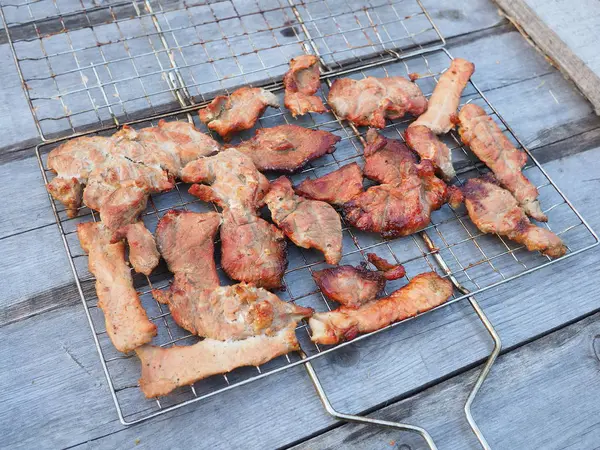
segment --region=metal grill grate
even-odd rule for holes
[[[483,235],[470,222],[463,207],[455,210],[446,205],[432,214],[432,223],[420,234],[393,240],[384,240],[378,235],[344,227],[344,255],[340,264],[356,264],[365,260],[367,251],[404,264],[407,270],[406,279],[389,282],[387,288],[388,293],[405,284],[410,277],[425,271],[435,270],[444,276],[452,276],[473,294],[457,292],[451,303],[555,262],[494,235]],[[306,324],[299,325],[297,332],[307,360],[295,354],[278,358],[261,367],[238,369],[224,376],[206,379],[157,401],[145,400],[137,387],[139,364],[136,358],[121,355],[113,347],[104,330],[103,317],[97,307],[92,278],[87,270],[87,258],[79,246],[75,230],[77,223],[97,219],[97,215],[84,208],[77,219],[68,219],[61,204],[54,204],[58,219],[92,325],[121,420],[125,423],[134,423],[302,363],[352,343],[324,348],[311,344]],[[361,134],[344,122],[338,120],[331,114],[309,115],[294,120],[286,110],[270,108],[259,121],[259,127],[269,127],[286,123],[294,123],[308,127],[333,132],[342,138],[335,152],[311,163],[309,167],[291,178],[296,183],[307,177],[321,176],[353,161],[363,164]],[[535,160],[531,158],[524,172],[540,189],[540,200],[550,219],[546,226],[561,236],[570,249],[565,259],[597,244],[596,236]],[[430,95],[441,72],[447,68],[451,57],[444,49],[407,58],[385,56],[355,69],[345,71],[345,76],[353,77],[419,74],[417,82],[426,95]],[[285,290],[279,293],[282,299],[323,311],[336,308],[319,293],[310,273],[325,266],[322,256],[317,252],[290,246],[289,266],[285,276]],[[155,302],[149,293],[150,289],[166,287],[171,277],[164,266],[147,278],[136,275],[135,282],[144,306],[159,330],[155,343],[168,347],[175,342],[189,344],[197,340],[175,325],[166,307]],[[170,208],[182,208],[195,211],[209,211],[212,207],[187,194],[187,185],[179,183],[174,191],[153,195],[143,219],[149,229],[153,231],[159,218]],[[458,174],[455,184],[462,185],[465,180],[488,170],[463,146],[454,132],[444,138],[451,149]],[[464,92],[462,103],[476,102],[496,119],[517,147],[524,148],[476,86],[471,83]],[[410,120],[404,119],[390,124],[383,132],[388,137],[400,139]],[[45,166],[46,154],[60,142],[38,146],[38,153],[46,182],[52,175]],[[182,113],[164,117],[168,120],[192,120],[202,130],[208,132],[195,115]],[[133,127],[147,126],[156,122],[157,118],[136,122]],[[437,263],[441,255],[450,272],[445,272]],[[240,134],[239,139],[248,139],[254,132]],[[328,80],[324,80],[322,88],[326,98]],[[219,269],[223,283],[230,283]],[[275,88],[274,92],[282,98],[282,90]]]
[[[404,52],[443,43],[441,36],[417,0],[395,3],[390,0],[371,0],[367,3],[350,0],[332,0],[302,3],[297,9],[291,0],[184,2],[172,0],[94,1],[67,2],[60,0],[2,0],[1,13],[25,92],[40,134],[44,140],[70,135],[175,110],[182,104],[200,103],[243,85],[276,86],[287,69],[290,58],[302,53],[309,40],[298,23],[300,14],[326,62],[334,67],[351,60],[356,61],[390,50]]]

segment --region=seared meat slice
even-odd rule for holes
[[[149,320],[145,311],[134,288],[130,270],[125,260],[125,244],[121,241],[112,244],[113,233],[101,223],[87,222],[78,225],[77,231],[81,247],[89,256],[88,266],[90,271],[96,278],[96,290],[98,298],[98,306],[104,313],[106,329],[108,335],[116,349],[125,353],[151,341],[156,334],[156,326]]]
[[[245,214],[225,209],[223,213],[223,222],[220,233],[221,239],[221,265],[226,274],[232,279],[249,283],[268,289],[273,289],[281,287],[284,273],[287,265],[286,250],[287,245],[284,234],[278,228],[259,217],[253,214]]]
[[[294,125],[283,125],[274,127],[257,129],[255,137],[241,143],[235,148],[251,158],[258,169],[262,171],[274,170],[292,173],[300,169],[309,162],[328,153],[335,151],[335,144],[340,141],[340,137],[326,131],[314,130]]]
[[[327,111],[320,98],[314,95],[318,90],[320,86],[320,77],[319,62],[317,57],[312,55],[304,55],[290,60],[290,69],[284,76],[283,81],[285,88],[285,93],[284,104],[291,112],[293,117],[311,112],[320,113]]]
[[[342,227],[339,215],[329,204],[319,201],[311,200],[295,195],[290,180],[285,177],[280,177],[272,183],[269,191],[264,199],[271,213],[273,220],[294,243],[303,248],[316,248],[324,253],[326,262],[330,264],[337,264],[341,258],[342,248]]]
[[[365,150],[366,162],[364,172],[367,177],[385,184],[371,187],[342,206],[347,222],[361,230],[381,233],[385,237],[397,237],[411,234],[425,227],[430,221],[431,212],[440,208],[447,199],[448,191],[446,184],[435,176],[431,161],[425,160],[418,165],[413,154],[400,142],[387,139],[370,130],[367,136],[368,145]]]
[[[355,267],[347,265],[324,269],[313,273],[313,278],[323,294],[328,298],[341,304],[348,307],[355,308],[375,299],[378,293],[382,291],[385,286],[386,280],[384,276],[379,272],[369,270],[363,266]]]
[[[547,229],[535,226],[529,220],[519,205],[517,201],[510,192],[495,184],[496,180],[492,176],[487,178],[469,179],[463,189],[467,209],[469,216],[475,225],[484,233],[497,233],[526,246],[528,250],[533,251],[537,250],[548,256],[555,258],[562,257],[568,250],[559,237]]]
[[[222,341],[211,339],[205,339],[191,346],[175,346],[168,348],[147,345],[139,348],[136,352],[141,362],[141,377],[139,381],[140,387],[145,396],[149,398],[165,395],[178,387],[192,384],[209,376],[228,372],[236,368],[246,366],[259,366],[278,356],[300,349],[294,330],[294,324],[271,335],[260,335],[236,341]]]
[[[401,264],[394,264],[390,263],[383,258],[374,253],[368,253],[367,256],[368,261],[375,266],[378,270],[382,272],[385,279],[388,280],[395,280],[401,278],[405,276],[406,272],[404,268]]]
[[[370,126],[380,128],[385,128],[385,119],[398,119],[409,113],[415,116],[421,115],[427,108],[427,100],[417,85],[404,78],[396,76],[395,77],[381,78],[368,77],[358,81],[348,78],[335,79],[328,96],[328,102],[339,117],[350,121],[359,126]]]
[[[173,188],[173,178],[179,175],[183,165],[196,158],[219,150],[218,144],[186,122],[168,122],[160,121],[157,127],[146,128],[139,131],[126,127],[111,137],[84,137],[73,139],[50,152],[47,166],[58,175],[47,186],[53,197],[65,204],[69,217],[75,217],[82,201],[89,207],[99,211],[104,224],[114,230],[135,221],[146,205],[148,194]]]
[[[358,334],[376,331],[389,325],[429,310],[442,304],[452,295],[453,291],[452,283],[433,272],[416,275],[407,285],[384,298],[366,304],[356,309],[342,306],[334,311],[314,314],[309,323],[312,333],[312,341],[319,344],[330,345],[355,338]]]
[[[112,241],[113,243],[123,239],[127,240],[129,248],[129,260],[136,272],[149,275],[159,262],[160,255],[157,249],[154,237],[141,221],[125,226],[114,233]]]
[[[356,162],[343,166],[339,169],[321,177],[314,179],[306,179],[295,188],[296,193],[306,198],[323,201],[336,205],[341,205],[347,202],[357,195],[363,192],[363,175],[361,169]]]
[[[451,180],[456,174],[452,163],[451,152],[447,145],[442,142],[430,129],[425,126],[419,125],[415,122],[409,126],[405,132],[405,139],[408,146],[413,150],[419,154],[422,159],[426,159],[431,161],[435,168],[437,173],[446,181]]]
[[[527,161],[526,153],[516,148],[504,134],[494,120],[480,107],[474,104],[468,104],[463,107],[459,114],[460,127],[459,132],[462,142],[469,146],[475,155],[489,167],[503,187],[510,191],[528,216],[540,221],[547,222],[547,216],[542,212],[541,207],[537,198],[539,194],[537,189],[523,174],[521,170]]]
[[[450,66],[447,71],[442,74],[429,100],[427,111],[414,122],[414,125],[427,127],[436,135],[446,133],[455,126],[452,119],[456,115],[462,93],[475,69],[474,64],[461,58],[457,58],[452,61]]]
[[[257,170],[250,158],[231,147],[213,156],[199,159],[190,163],[183,169],[181,178],[184,182],[193,183],[203,183],[210,184],[210,187],[203,185],[195,185],[191,187],[189,192],[205,201],[215,203],[222,208],[237,209],[254,212],[260,205],[263,197],[269,186],[268,180]]]
[[[268,106],[276,108],[280,106],[276,96],[270,92],[260,88],[243,87],[236,90],[229,96],[222,95],[215,97],[211,103],[205,108],[199,111],[200,120],[208,126],[208,128],[216,132],[226,140],[230,139],[232,134],[252,128],[258,119],[264,112]]]

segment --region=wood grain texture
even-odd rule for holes
[[[553,60],[564,73],[570,77],[590,101],[599,115],[600,113],[600,57],[597,51],[597,34],[600,27],[600,13],[597,2],[593,0],[583,0],[575,2],[567,0],[495,0],[511,20],[515,21],[531,38],[539,48]]]

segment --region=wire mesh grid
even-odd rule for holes
[[[298,11],[305,16],[302,20],[315,36],[324,60],[338,66],[345,61],[362,59],[390,49],[401,52],[444,42],[418,1],[371,0],[364,2],[349,0],[332,0],[302,3],[296,8],[291,0],[221,0],[209,2],[191,2],[175,0],[92,1],[38,0],[1,0],[1,15],[35,122],[43,139],[57,138],[175,110],[179,107],[178,97],[184,97],[187,103],[201,103],[219,94],[246,84],[273,86],[279,84],[291,57],[301,52],[308,39],[298,23]]]
[[[499,236],[482,234],[470,221],[463,206],[456,210],[445,204],[440,210],[433,213],[430,225],[419,234],[387,241],[376,234],[363,232],[343,226],[343,255],[341,264],[356,264],[365,262],[368,251],[405,266],[408,274],[404,279],[388,282],[385,294],[397,289],[417,274],[426,271],[436,271],[445,277],[453,275],[472,295],[555,262],[539,254],[531,252]],[[145,400],[137,387],[139,364],[135,357],[120,354],[113,348],[104,329],[103,316],[97,307],[92,275],[87,271],[87,257],[80,248],[76,234],[76,223],[99,219],[97,214],[83,207],[78,218],[69,219],[60,203],[53,203],[57,218],[90,321],[119,415],[124,424],[134,423],[291,367],[336,350],[355,341],[331,347],[321,347],[311,343],[307,323],[299,325],[297,333],[306,360],[295,354],[277,358],[261,367],[237,369],[225,375],[208,378],[158,400]],[[357,130],[330,114],[308,115],[294,119],[285,109],[269,108],[259,121],[257,127],[268,127],[289,123],[331,132],[342,137],[334,153],[320,158],[290,178],[295,184],[307,177],[321,176],[351,162],[364,165],[362,138],[367,129]],[[560,236],[568,246],[567,258],[597,244],[598,240],[591,229],[528,152],[530,158],[524,173],[538,186],[541,202],[550,219],[546,226]],[[311,276],[312,272],[326,266],[320,253],[289,245],[289,265],[284,278],[284,289],[277,294],[283,299],[324,312],[337,307],[320,293]],[[366,66],[349,71],[346,75],[355,78],[418,74],[416,82],[427,96],[431,94],[439,75],[448,67],[451,56],[443,50],[408,58],[397,57],[392,63],[386,56]],[[159,331],[154,343],[159,345],[190,344],[198,340],[178,327],[171,318],[168,308],[157,303],[150,294],[151,289],[167,287],[172,276],[163,265],[149,277],[134,275],[134,281],[143,305]],[[147,209],[142,217],[147,227],[153,232],[160,217],[171,208],[195,211],[212,211],[214,207],[188,195],[186,184],[178,183],[173,191],[152,195]],[[462,143],[454,131],[443,138],[451,149],[458,174],[453,184],[462,185],[469,178],[488,171]],[[475,102],[484,108],[501,126],[508,137],[518,148],[524,148],[481,92],[471,83],[462,95],[461,103]],[[181,113],[170,116],[165,115],[133,123],[134,128],[155,124],[160,117],[169,120],[192,120],[199,129],[209,132],[198,120],[196,114]],[[407,118],[391,122],[381,133],[391,138],[402,140],[404,131],[412,119]],[[53,176],[46,166],[46,155],[62,141],[39,146],[37,150],[45,182]],[[444,272],[436,262],[440,255],[451,272]],[[457,291],[448,304],[468,296]],[[244,140],[253,135],[253,130],[240,134],[237,139]],[[326,101],[327,80],[323,80],[321,94]],[[219,268],[222,284],[231,283]],[[281,98],[283,94],[280,88],[273,90]]]

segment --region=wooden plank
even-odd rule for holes
[[[474,403],[473,414],[492,448],[542,448],[547,449],[582,448],[597,448],[600,437],[600,405],[597,400],[600,395],[598,379],[600,314],[596,314],[583,320],[501,356],[492,370],[491,375]],[[426,427],[440,448],[475,449],[478,445],[466,422],[462,406],[480,370],[475,368],[412,397],[377,411],[371,416],[386,420],[400,420]],[[298,445],[293,449],[330,449],[335,448],[354,449],[425,448],[422,441],[413,435],[378,428],[348,424]]]
[[[574,2],[566,0],[495,0],[505,12],[510,19],[517,23],[542,51],[550,57],[564,73],[572,79],[590,101],[599,115],[600,113],[600,57],[597,51],[597,34],[600,27],[600,13],[597,7],[597,2],[590,0]]]

